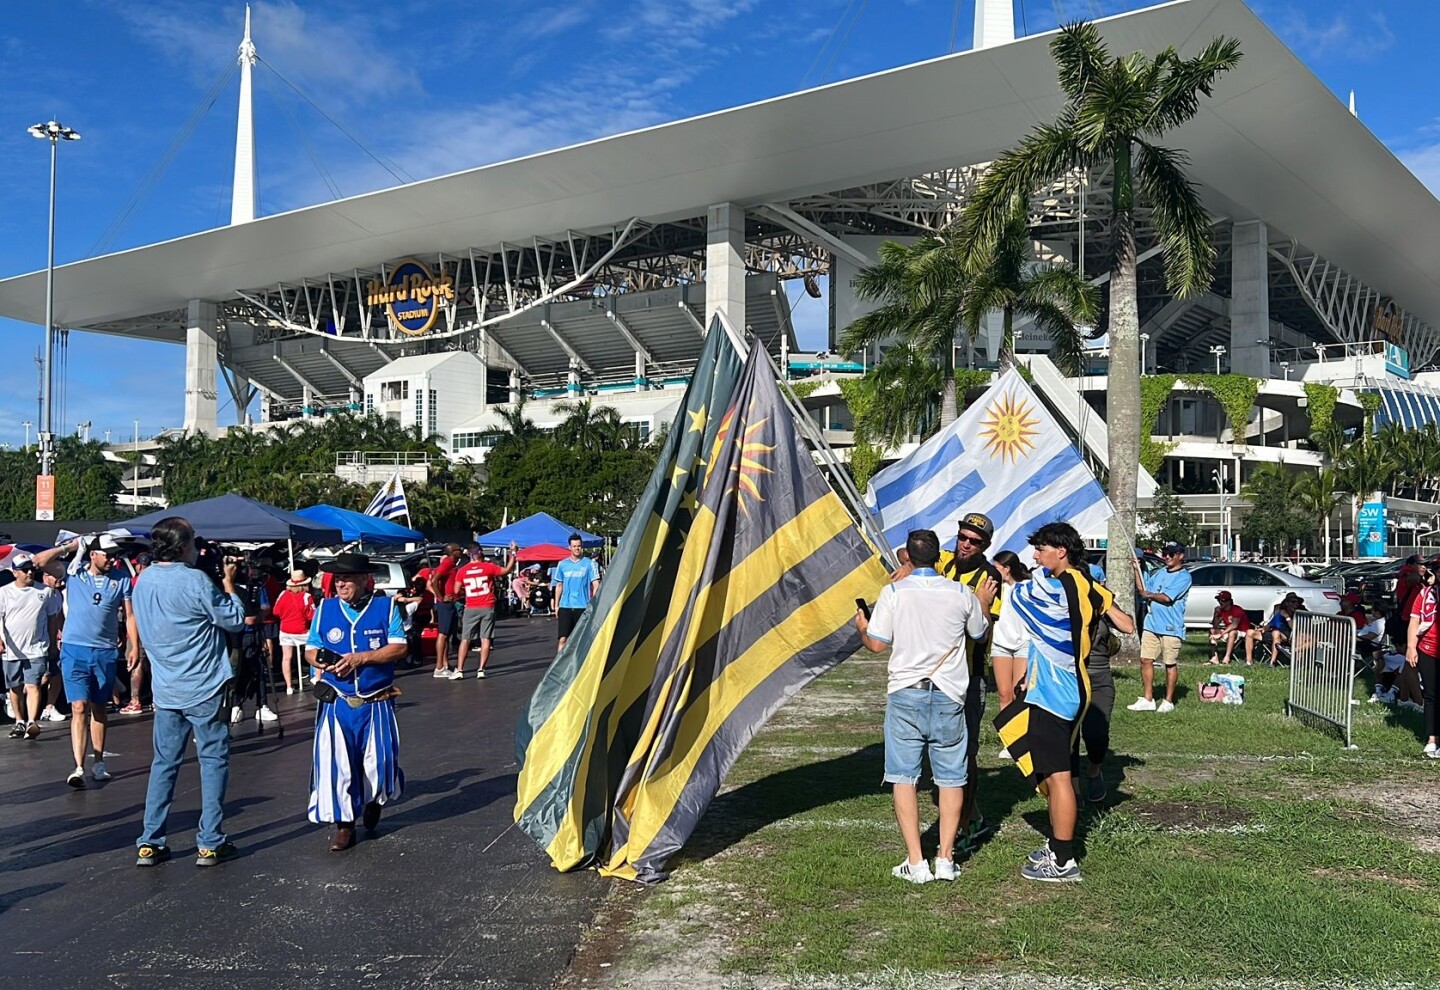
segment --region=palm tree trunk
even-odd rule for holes
[[[1002,375],[1015,366],[1015,345],[1013,331],[1013,308],[1008,306],[1002,310],[1003,327],[1002,340],[999,355],[999,370]]]
[[[956,389],[956,372],[954,360],[954,348],[953,343],[947,347],[944,359],[939,429],[944,430],[958,418],[958,407]]]
[[[1136,261],[1130,145],[1121,141],[1115,152],[1112,230],[1114,252],[1110,274],[1109,333],[1110,354],[1106,403],[1107,411],[1109,494],[1115,513],[1110,522],[1107,555],[1107,573],[1119,607],[1134,614],[1134,585],[1131,576],[1136,526],[1140,440],[1139,326],[1136,287]]]

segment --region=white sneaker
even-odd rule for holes
[[[62,722],[66,721],[67,716],[53,706],[48,706],[42,712],[40,717],[42,721]]]
[[[296,689],[292,687],[288,687],[286,690],[286,695],[291,696],[296,693]]]
[[[1157,705],[1153,700],[1140,697],[1133,703],[1127,707],[1128,710],[1139,712],[1149,712],[1157,710]]]
[[[1013,757],[1007,748],[1002,747],[998,752],[996,759],[1004,761],[1013,761]]]
[[[935,879],[930,869],[928,862],[922,859],[918,864],[911,864],[907,861],[903,862],[892,869],[892,875],[907,882],[918,884],[925,884]]]
[[[1167,699],[1161,701],[1156,705],[1154,710],[1158,713],[1166,713],[1171,712],[1175,709],[1175,705]]]
[[[476,673],[476,679],[483,679],[487,676],[483,669],[479,669]]]
[[[956,867],[953,859],[944,859],[937,857],[935,861],[933,876],[935,880],[948,882],[956,880]]]
[[[1428,742],[1422,751],[1425,756],[1435,756],[1440,749],[1435,742]]]
[[[81,767],[77,767],[66,777],[66,783],[71,787],[75,789],[82,789],[85,787],[84,776],[84,769]]]
[[[278,720],[278,715],[271,710],[268,706],[262,706],[257,713],[257,720],[264,722],[273,722]]]
[[[243,709],[239,706],[234,706],[231,710],[230,720],[231,724],[239,724],[243,719]]]
[[[444,668],[436,668],[431,676],[436,679],[449,679],[449,671]]]
[[[112,778],[103,760],[96,760],[92,766],[91,771],[91,778],[97,781],[104,781]]]
[[[450,671],[447,678],[452,681],[463,680],[464,678],[463,672],[457,668]]]

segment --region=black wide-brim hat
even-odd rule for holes
[[[346,552],[339,554],[327,561],[320,564],[319,571],[323,573],[336,574],[373,574],[386,570],[383,566],[372,562],[367,554]]]

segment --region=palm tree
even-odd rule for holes
[[[1136,508],[1140,440],[1139,327],[1136,281],[1135,205],[1140,198],[1152,209],[1152,220],[1164,250],[1166,280],[1171,293],[1185,298],[1209,289],[1215,251],[1209,238],[1210,220],[1184,170],[1187,160],[1184,153],[1152,143],[1197,115],[1201,95],[1210,96],[1216,78],[1238,64],[1241,56],[1237,41],[1218,37],[1194,58],[1184,59],[1170,46],[1152,58],[1140,53],[1112,58],[1093,24],[1083,23],[1064,26],[1050,46],[1067,103],[1052,123],[1039,125],[1015,148],[990,165],[964,212],[966,259],[971,271],[981,270],[989,246],[1000,241],[1017,197],[1024,198],[1075,170],[1108,167],[1112,175],[1110,293],[1108,326],[1111,353],[1107,403],[1110,497],[1117,514],[1112,518],[1107,564],[1111,573],[1126,573],[1130,567]],[[1134,601],[1128,583],[1116,582],[1122,608]]]
[[[516,442],[523,443],[539,435],[540,431],[536,425],[525,413],[527,398],[522,394],[518,402],[510,406],[496,406],[495,410],[502,420],[505,432],[502,442]]]
[[[1002,372],[1014,366],[1014,319],[1017,314],[1029,318],[1052,340],[1055,363],[1068,375],[1079,375],[1084,340],[1076,324],[1092,324],[1098,316],[1099,292],[1083,278],[1074,266],[1063,264],[1037,265],[1034,260],[1025,198],[1017,197],[999,238],[986,255],[978,258],[964,306],[963,317],[965,327],[974,338],[988,312],[1001,310],[1003,330],[999,364]]]
[[[1396,465],[1382,445],[1370,438],[1354,444],[1347,448],[1337,466],[1338,486],[1350,494],[1352,511],[1352,533],[1356,531],[1359,509],[1363,502],[1374,493],[1381,491],[1396,470]]]
[[[876,445],[882,450],[895,448],[912,438],[924,438],[938,428],[938,413],[945,384],[945,370],[928,354],[903,343],[891,348],[880,362],[870,370],[863,382],[867,400],[861,410],[852,410],[856,415],[854,424],[857,441]],[[954,372],[949,375],[950,389],[954,389]]]
[[[939,429],[951,424],[958,416],[954,370],[954,350],[957,331],[961,326],[969,278],[951,242],[939,236],[927,236],[907,245],[887,241],[880,246],[878,263],[860,270],[852,283],[858,299],[882,305],[851,323],[842,333],[838,347],[847,354],[892,340],[902,341],[911,352],[935,363],[941,371]]]
[[[1305,475],[1294,490],[1296,504],[1302,512],[1314,521],[1317,533],[1323,533],[1324,558],[1328,564],[1330,557],[1330,521],[1335,509],[1343,500],[1336,470],[1322,468],[1315,473]]]

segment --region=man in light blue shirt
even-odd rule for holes
[[[1134,562],[1137,598],[1148,603],[1141,640],[1141,671],[1143,694],[1127,708],[1132,711],[1151,711],[1162,713],[1173,711],[1178,678],[1178,661],[1185,634],[1185,613],[1192,580],[1185,566],[1185,546],[1171,541],[1162,547],[1160,554],[1166,567],[1145,577],[1138,560]],[[1158,660],[1164,664],[1166,683],[1165,698],[1157,704],[1154,698],[1154,663]]]
[[[91,777],[98,782],[111,779],[104,760],[108,704],[113,696],[119,654],[120,624],[123,617],[125,625],[127,668],[132,670],[138,662],[138,637],[130,605],[131,585],[129,575],[115,569],[116,562],[124,560],[121,546],[111,534],[102,534],[91,541],[87,552],[82,539],[35,554],[34,566],[42,572],[51,561],[69,551],[86,554],[89,564],[71,577],[66,584],[64,629],[60,655],[62,680],[72,711],[71,738],[75,767],[66,780],[76,790],[85,787],[84,769],[87,735],[93,755]]]
[[[558,649],[563,650],[567,640],[599,587],[600,577],[598,566],[594,560],[583,556],[583,538],[578,534],[571,534],[568,543],[571,556],[557,563],[552,573],[552,580],[556,589],[556,603],[558,611]]]
[[[154,756],[147,790],[143,832],[137,841],[137,867],[152,867],[170,857],[165,830],[179,769],[189,737],[195,737],[201,780],[201,814],[197,838],[197,866],[208,867],[235,857],[236,849],[223,834],[223,802],[228,781],[230,745],[223,693],[231,675],[225,632],[237,632],[244,626],[244,606],[234,587],[235,561],[224,562],[221,588],[217,588],[207,575],[191,566],[197,558],[196,535],[187,520],[173,516],[157,523],[152,531],[153,563],[137,581],[131,600],[151,664],[154,713],[153,736]]]

